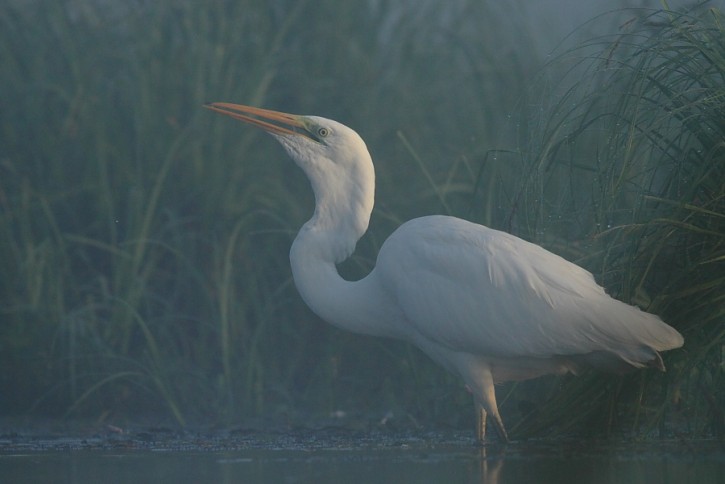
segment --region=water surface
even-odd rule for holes
[[[23,483],[38,482],[86,483],[91,482],[113,483],[118,482],[190,483],[209,482],[229,483],[254,482],[287,483],[439,482],[534,483],[690,483],[725,483],[725,450],[714,441],[696,442],[598,443],[577,441],[557,442],[515,442],[505,447],[496,445],[478,448],[468,440],[438,443],[429,439],[387,438],[377,443],[373,440],[326,441],[310,439],[246,441],[231,450],[205,439],[187,440],[181,445],[137,445],[133,439],[117,439],[112,447],[85,439],[79,441],[67,440],[41,441],[5,447],[0,454],[0,475],[3,482]]]

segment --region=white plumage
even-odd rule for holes
[[[578,372],[581,368],[590,367],[613,371],[650,366],[665,370],[658,352],[682,346],[683,336],[656,316],[609,297],[589,272],[538,246],[511,235],[453,217],[431,216],[410,220],[395,231],[382,246],[374,269],[362,280],[351,282],[340,278],[335,265],[351,255],[357,241],[367,229],[374,198],[374,168],[363,140],[353,130],[335,121],[313,116],[299,116],[229,103],[214,103],[206,107],[263,128],[274,135],[309,178],[316,200],[314,215],[301,229],[291,248],[290,259],[295,283],[303,299],[316,314],[333,325],[355,332],[410,341],[439,363],[462,378],[473,394],[479,413],[478,438],[484,439],[486,413],[491,417],[502,439],[508,439],[496,405],[494,382],[526,379],[553,373]]]

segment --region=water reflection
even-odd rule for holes
[[[480,470],[479,481],[483,483],[492,484],[499,484],[500,480],[499,476],[503,467],[504,463],[503,455],[496,456],[491,460],[488,459],[486,449],[482,449],[479,453]]]
[[[291,483],[367,482],[426,483],[430,482],[511,483],[641,483],[720,482],[725,472],[725,453],[712,442],[681,449],[675,444],[666,447],[649,445],[611,448],[576,445],[511,445],[506,448],[475,449],[469,446],[437,446],[366,449],[274,450],[251,449],[231,452],[168,452],[148,451],[128,452],[78,451],[0,455],[0,474],[5,482],[61,482],[76,483],[99,482],[152,482],[156,483],[219,482],[223,483],[258,482]]]

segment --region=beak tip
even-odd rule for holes
[[[304,128],[304,123],[301,116],[243,105],[223,102],[206,102],[203,107],[212,111],[232,117],[234,119],[254,125],[276,135],[286,135],[305,136],[309,137],[299,130],[295,130],[295,128]]]

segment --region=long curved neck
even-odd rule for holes
[[[290,261],[295,284],[303,299],[313,312],[329,323],[349,331],[380,336],[394,336],[380,313],[385,297],[376,281],[374,272],[359,281],[346,281],[338,273],[336,264],[347,258],[353,251],[358,240],[366,231],[373,205],[374,191],[374,178],[371,160],[368,165],[361,166],[371,171],[352,178],[356,182],[343,185],[333,183],[323,184],[321,178],[311,177],[316,203],[314,215],[302,228],[293,242],[290,253]]]
[[[339,275],[330,251],[327,250],[330,242],[324,232],[315,227],[311,220],[303,228],[294,241],[290,253],[291,268],[296,287],[303,299],[313,312],[330,324],[349,331],[376,336],[401,337],[390,329],[395,326],[386,323],[390,313],[384,309],[388,307],[387,298],[376,279],[375,270],[363,279],[356,281],[346,281]]]

